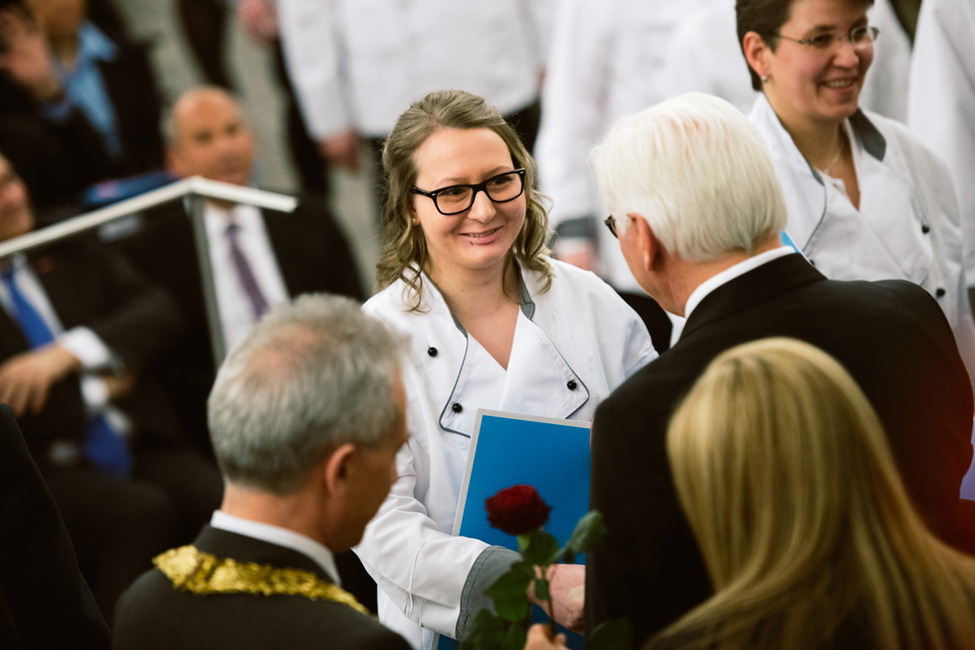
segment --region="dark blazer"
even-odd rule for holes
[[[0,647],[10,650],[37,648],[109,648],[109,631],[79,570],[75,553],[57,507],[29,453],[16,421],[9,407],[0,404],[0,541],[0,609]]]
[[[5,74],[0,74],[0,147],[11,148],[14,167],[30,172],[31,153],[17,133],[17,126],[27,122],[30,129],[41,125],[47,134],[34,139],[43,146],[49,139],[59,142],[56,173],[59,177],[56,187],[65,191],[77,191],[90,184],[109,177],[123,177],[163,168],[164,149],[160,128],[162,100],[145,45],[119,41],[117,54],[113,61],[98,61],[107,95],[115,113],[117,131],[122,150],[121,154],[113,158],[106,153],[101,137],[78,108],[73,108],[62,122],[42,117],[42,109],[27,91],[16,84]],[[37,193],[35,185],[30,185],[35,198],[44,204],[48,197]],[[37,124],[30,124],[32,118]]]
[[[206,403],[215,375],[199,267],[194,246],[192,226],[181,203],[174,202],[144,215],[142,228],[133,235],[117,241],[115,245],[145,274],[165,287],[178,299],[188,319],[187,329],[172,352],[157,365],[158,374],[179,412],[185,428],[198,441],[207,440]],[[265,225],[287,289],[291,297],[310,292],[331,292],[362,300],[364,295],[353,258],[345,239],[323,203],[302,202],[292,214],[264,210]]]
[[[178,307],[165,291],[147,282],[125,259],[83,236],[28,256],[29,260],[65,330],[84,325],[92,329],[125,364],[127,368],[138,373],[175,341],[184,323]],[[72,374],[53,387],[46,406],[40,415],[24,415],[20,423],[32,449],[36,452],[54,438],[82,439],[86,418],[77,377]],[[181,437],[177,419],[158,386],[147,377],[141,377],[132,393],[118,404],[136,421],[139,431],[162,440],[175,440]],[[0,309],[0,362],[29,350],[29,345],[18,325],[4,310]]]
[[[737,344],[772,336],[787,336],[806,341],[833,355],[857,381],[880,416],[910,497],[935,534],[957,547],[972,549],[960,512],[959,486],[973,458],[971,441],[973,406],[971,386],[948,324],[936,301],[916,285],[904,281],[844,282],[828,280],[795,253],[770,262],[731,281],[707,295],[689,317],[679,343],[625,382],[597,410],[593,425],[591,507],[603,512],[609,534],[587,557],[586,629],[608,619],[629,615],[635,625],[637,645],[711,595],[709,579],[694,538],[677,499],[665,449],[666,430],[672,411],[713,358]]]
[[[344,604],[289,595],[260,596],[248,594],[197,595],[177,590],[162,572],[155,568],[139,578],[120,598],[113,626],[113,647],[117,650],[213,650],[246,648],[287,649],[317,648],[356,649],[387,648],[409,650],[409,645],[403,639],[377,622]],[[314,572],[322,581],[332,581],[316,562],[297,551],[238,534],[205,526],[193,545],[201,551],[240,562],[251,562]]]

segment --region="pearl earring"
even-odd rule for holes
[[[762,75],[760,78],[763,84],[768,82],[769,80],[769,76],[767,75]]]

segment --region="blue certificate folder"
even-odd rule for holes
[[[588,512],[590,475],[590,423],[584,422],[522,415],[490,410],[478,409],[465,478],[461,489],[453,534],[479,539],[491,544],[517,550],[517,537],[491,527],[487,520],[485,500],[500,490],[518,484],[532,485],[552,510],[545,528],[562,546],[567,542],[579,519]],[[434,650],[456,649],[457,643],[452,639],[441,637],[435,640]],[[582,636],[570,633],[569,647],[582,648]],[[539,621],[547,620],[544,614],[535,608]],[[584,562],[584,556],[578,556],[577,562]]]

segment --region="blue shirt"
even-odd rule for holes
[[[66,118],[72,106],[77,107],[100,134],[107,152],[113,157],[118,157],[123,150],[118,136],[116,114],[97,63],[115,61],[119,47],[91,22],[87,21],[79,29],[79,45],[73,68],[67,71],[56,57],[52,57],[53,70],[65,90],[65,101],[45,108],[45,114],[52,119],[61,120]]]

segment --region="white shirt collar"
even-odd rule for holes
[[[692,293],[685,304],[684,315],[685,319],[689,317],[692,312],[708,294],[724,284],[738,277],[771,261],[795,252],[794,248],[787,246],[781,246],[751,257],[711,277],[699,285]]]
[[[213,514],[210,524],[211,527],[239,534],[295,550],[307,556],[316,562],[333,581],[336,585],[341,586],[341,581],[332,552],[322,544],[304,535],[285,528],[244,519],[216,510]]]

